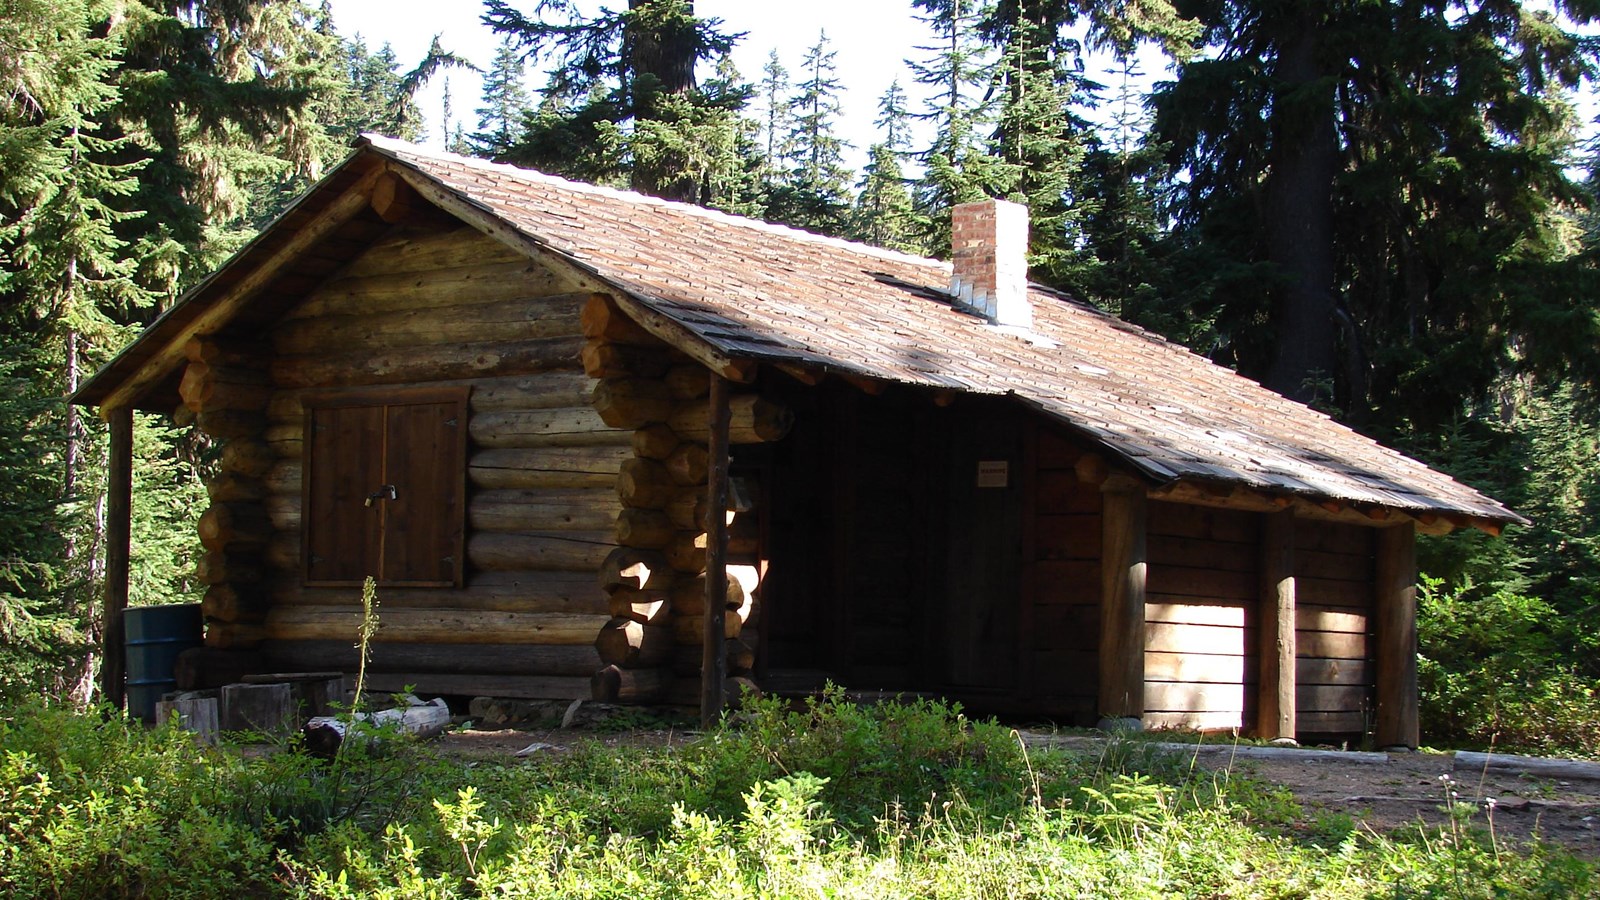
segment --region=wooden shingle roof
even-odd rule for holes
[[[1045,287],[1032,286],[1033,328],[1027,333],[1001,328],[951,305],[950,265],[621,191],[608,190],[369,135],[354,160],[379,155],[425,195],[508,242],[556,254],[674,324],[688,338],[721,357],[800,367],[954,392],[1013,397],[1064,423],[1156,482],[1200,482],[1420,514],[1450,515],[1491,522],[1521,521],[1520,517],[1477,491],[1172,343]]]

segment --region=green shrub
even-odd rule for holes
[[[1424,578],[1419,603],[1419,675],[1423,731],[1428,741],[1447,746],[1497,746],[1504,749],[1592,756],[1600,751],[1600,686],[1559,651],[1572,642],[1561,632],[1574,626],[1545,601],[1503,590],[1480,598],[1468,586],[1446,591],[1439,580]]]

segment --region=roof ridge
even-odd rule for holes
[[[361,140],[387,155],[404,154],[435,161],[460,164],[471,168],[506,174],[519,179],[556,185],[564,189],[604,196],[633,203],[661,206],[690,215],[710,219],[734,226],[753,229],[894,261],[950,268],[949,262],[807,231],[793,227],[679,201],[673,201],[633,191],[576,181],[536,170],[424,147],[402,140],[373,133],[361,133]]]

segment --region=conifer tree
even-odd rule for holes
[[[831,49],[824,31],[802,60],[803,80],[797,84],[789,105],[792,124],[787,141],[787,175],[782,185],[772,193],[767,214],[774,220],[823,234],[838,235],[846,232],[851,174],[842,161],[846,143],[834,131],[841,109],[839,96],[842,89],[835,66],[836,52]]]
[[[983,199],[993,178],[991,157],[985,135],[989,128],[993,100],[989,88],[992,52],[979,40],[979,26],[991,9],[984,0],[914,0],[920,19],[934,31],[939,43],[919,49],[932,54],[926,61],[909,64],[916,81],[931,90],[926,110],[918,116],[934,125],[934,140],[922,156],[925,171],[916,191],[916,207],[924,231],[916,239],[921,246],[937,255],[949,254],[950,208],[959,203]]]
[[[1596,13],[1591,3],[1554,3],[1567,20],[1520,2],[1269,3],[1210,0],[1190,4],[1215,52],[1182,67],[1177,82],[1157,94],[1157,135],[1173,144],[1173,163],[1190,174],[1180,194],[1178,242],[1218,254],[1207,268],[1216,274],[1188,299],[1209,304],[1226,339],[1223,357],[1290,397],[1331,404],[1353,420],[1434,432],[1478,398],[1513,364],[1558,370],[1592,356],[1596,329],[1563,246],[1566,215],[1582,196],[1566,172],[1572,136],[1565,92],[1577,87],[1593,62],[1575,29]]]
[[[525,62],[510,37],[502,39],[483,82],[482,105],[477,108],[477,131],[469,138],[474,154],[491,159],[504,159],[520,135],[524,117],[532,101],[525,85]]]
[[[720,21],[696,18],[691,0],[631,0],[626,11],[585,16],[571,0],[543,0],[531,19],[504,0],[487,0],[484,22],[541,61],[551,63],[551,79],[523,137],[510,155],[513,161],[540,169],[592,181],[625,181],[637,190],[671,199],[692,200],[702,193],[701,166],[692,156],[694,134],[714,125],[728,128],[749,94],[744,90],[711,94],[697,89],[696,67],[729,51],[738,37],[720,32]],[[649,148],[631,146],[633,135],[644,135]]]
[[[757,94],[761,101],[761,135],[764,141],[763,178],[766,189],[770,190],[785,181],[787,174],[780,163],[791,155],[790,137],[793,130],[790,100],[791,84],[788,70],[781,63],[778,53],[774,48],[770,53],[757,86]]]
[[[875,122],[883,134],[882,140],[869,148],[869,160],[860,184],[850,234],[853,239],[891,249],[909,252],[917,252],[915,213],[907,178],[904,174],[902,161],[911,143],[905,92],[895,80],[879,101],[879,114]]]

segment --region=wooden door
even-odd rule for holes
[[[947,444],[943,601],[937,640],[943,681],[952,687],[994,690],[1014,690],[1018,679],[1019,624],[1022,601],[1022,482],[1023,442],[1019,417],[1004,408],[945,417],[943,431]]]

